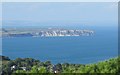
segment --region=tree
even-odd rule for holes
[[[38,72],[41,73],[47,73],[47,71],[45,67],[40,67],[39,69],[38,67]]]
[[[39,67],[33,66],[31,70],[30,69],[30,73],[39,73],[38,68]]]

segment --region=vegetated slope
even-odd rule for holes
[[[18,58],[14,60],[10,60],[8,57],[4,57],[2,63],[3,61],[2,65],[3,63],[2,68],[2,73],[6,74],[10,73],[8,74],[17,73],[55,73],[53,72],[57,71],[57,73],[115,73],[115,74],[120,72],[118,64],[120,63],[120,57],[113,58],[105,61],[99,62],[95,64],[85,64],[87,65],[81,64],[73,64],[65,63],[61,64],[59,63],[55,65],[53,65],[50,61],[42,62],[38,60],[30,58]],[[11,69],[12,66],[16,66],[16,68],[12,70]],[[22,69],[22,67],[25,67],[25,70]]]

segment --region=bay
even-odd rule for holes
[[[25,37],[7,38],[2,38],[2,55],[4,55],[10,57],[11,59],[15,59],[19,57],[22,58],[33,58],[38,59],[41,61],[45,61],[50,60],[53,64],[60,63],[67,63],[84,64],[96,63],[97,62],[109,59],[110,58],[116,57],[118,54],[118,34],[116,29],[112,29],[112,28],[110,29],[93,29],[95,30],[95,34],[92,36],[88,36],[72,37],[74,36],[66,37]]]

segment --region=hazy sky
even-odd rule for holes
[[[18,21],[31,22],[44,23],[48,23],[65,24],[70,24],[70,23],[90,25],[112,25],[117,24],[118,8],[117,3],[109,2],[76,2],[58,2],[60,3],[54,2],[47,2],[49,3],[41,2],[37,2],[39,3],[33,2],[16,2],[12,3],[8,2],[9,3],[3,3],[2,9],[3,15],[2,13],[3,19],[3,21]]]
[[[119,0],[0,0],[3,2],[119,2]]]

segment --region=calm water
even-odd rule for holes
[[[99,61],[105,60],[114,57],[116,57],[118,53],[118,45],[117,30],[111,29],[97,29],[94,36],[90,36],[72,37],[39,37],[35,38],[31,37],[27,37],[11,38],[3,38],[3,44],[2,42],[3,51],[3,55],[8,56],[12,59],[14,59],[18,57],[23,57],[21,58],[29,57],[33,58],[38,59],[41,61],[44,61],[49,60],[53,62],[51,63],[62,63],[66,62],[73,63],[80,63],[82,64],[95,63]]]

